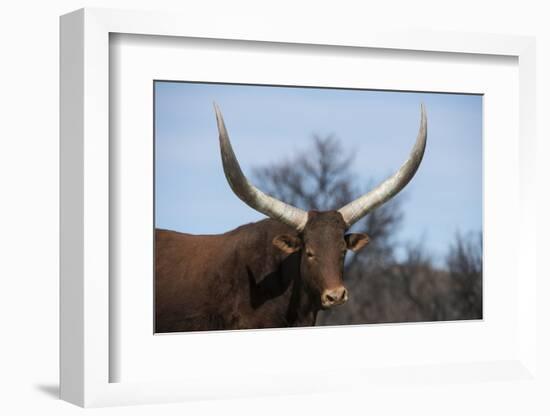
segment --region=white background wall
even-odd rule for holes
[[[238,0],[214,1],[90,0],[86,2],[62,0],[40,1],[13,1],[2,3],[0,14],[0,141],[0,175],[2,200],[0,206],[0,315],[1,319],[0,366],[0,412],[4,414],[23,414],[38,412],[42,414],[73,414],[82,410],[56,399],[58,378],[58,71],[58,16],[83,6],[143,9],[176,10],[193,14],[207,22],[212,13],[223,14],[234,20],[246,18],[274,19],[281,22],[281,31],[287,24],[314,25],[324,24],[331,31],[350,26],[360,29],[370,24],[443,30],[536,35],[538,43],[538,84],[539,174],[549,182],[549,123],[543,120],[550,112],[550,27],[544,1],[464,0],[451,2],[422,0],[410,1],[271,1],[267,2]],[[387,394],[358,398],[342,393],[332,395],[225,401],[93,410],[101,414],[207,414],[232,413],[274,415],[283,412],[315,412],[347,414],[483,414],[549,414],[550,406],[546,400],[550,387],[535,389],[528,382],[521,386],[496,383],[482,387],[466,385],[426,386],[396,393],[388,389]],[[541,302],[550,288],[549,282],[542,281],[538,288],[540,313],[539,328],[541,347],[540,359],[544,378],[549,376],[549,307]],[[548,218],[540,215],[539,244],[549,247],[542,237],[550,230]],[[550,212],[548,188],[539,184],[545,195],[540,199],[539,214]],[[550,277],[548,263],[541,257],[539,267],[543,274]],[[511,224],[510,234],[513,239],[514,230]]]

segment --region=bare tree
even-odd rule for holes
[[[321,210],[337,209],[349,201],[356,195],[350,170],[353,159],[353,155],[344,153],[340,142],[332,136],[324,138],[314,135],[311,149],[304,151],[285,161],[268,166],[254,169],[253,173],[256,179],[265,191],[293,205],[306,210],[316,209]]]

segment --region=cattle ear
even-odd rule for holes
[[[291,235],[283,234],[284,235],[279,235],[275,237],[272,241],[273,245],[274,245],[282,251],[288,254],[290,254],[300,250],[301,246],[301,238]]]
[[[346,244],[348,249],[357,252],[363,248],[363,247],[369,243],[370,239],[368,235],[363,233],[353,233],[349,234],[346,234],[345,237]]]

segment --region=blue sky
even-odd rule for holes
[[[428,142],[423,162],[417,174],[403,192],[402,207],[404,214],[403,225],[395,240],[400,244],[421,240],[428,251],[438,259],[442,259],[456,233],[482,230],[482,97],[478,95],[444,94],[357,90],[302,88],[169,82],[155,82],[155,227],[199,234],[221,233],[264,217],[240,201],[231,191],[224,177],[218,147],[218,138],[212,102],[216,101],[222,110],[235,152],[246,175],[252,177],[252,168],[283,160],[308,147],[314,134],[325,136],[331,134],[340,139],[347,151],[354,151],[355,157],[351,170],[357,175],[359,183],[367,185],[370,180],[381,181],[396,170],[406,158],[418,132],[421,102],[426,105],[428,117]]]

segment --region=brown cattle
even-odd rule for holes
[[[215,106],[224,172],[230,186],[235,194],[247,204],[270,218],[259,222],[245,225],[221,235],[193,235],[164,230],[155,230],[155,331],[160,332],[302,326],[314,326],[318,310],[344,304],[349,296],[343,282],[343,267],[346,250],[358,251],[369,242],[366,234],[346,234],[347,230],[362,217],[394,196],[412,179],[422,160],[427,138],[427,124],[424,107],[421,108],[421,122],[417,139],[409,157],[397,172],[370,192],[336,211],[304,211],[265,194],[250,183],[243,174],[233,152],[220,110]]]

